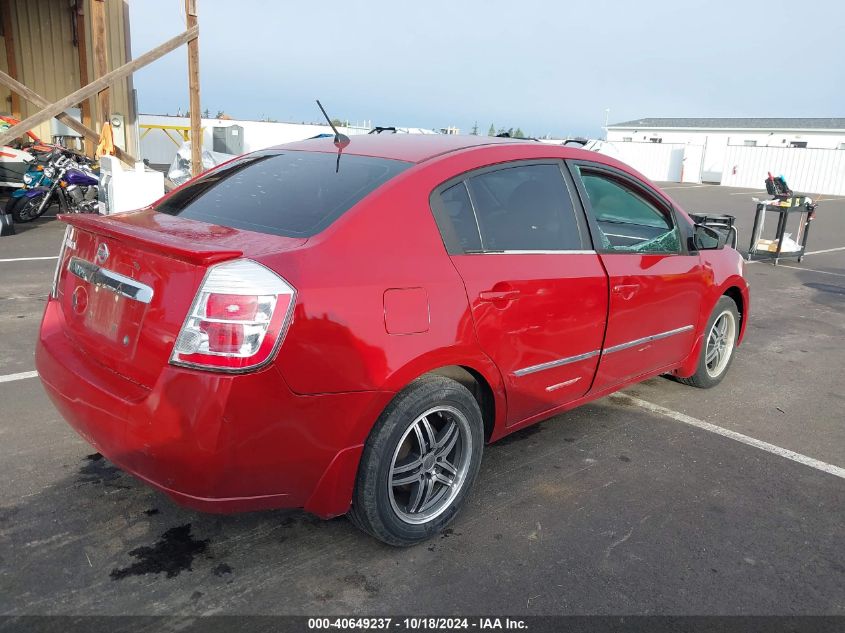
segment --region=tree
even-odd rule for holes
[[[203,118],[209,118],[210,116],[210,112],[208,108],[206,108],[203,112],[202,114]]]
[[[340,119],[334,118],[331,121],[334,126],[337,127],[342,127],[344,126],[343,122]]]
[[[496,130],[493,123],[491,123],[491,124],[488,131],[488,136],[490,136],[492,137],[496,135]]]
[[[512,136],[515,138],[521,138],[519,139],[525,138],[525,135],[519,126],[515,131],[514,131]]]
[[[478,124],[476,120],[472,128],[471,135],[478,135]]]

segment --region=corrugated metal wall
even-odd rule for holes
[[[833,195],[845,195],[845,150],[823,149],[728,146],[721,185],[762,189],[768,172],[785,177],[791,189],[797,192]]]
[[[74,36],[71,12],[73,9],[69,0],[0,0],[9,4],[17,65],[17,79],[49,100],[57,100],[80,88],[78,48],[73,45]],[[106,10],[108,45],[107,57],[109,70],[127,62],[128,14],[126,0],[106,0]],[[131,90],[124,79],[111,87],[111,110],[125,115],[129,125],[132,112],[130,106]],[[90,7],[92,0],[84,0],[82,20],[84,20],[88,54],[88,69],[89,81],[94,79],[90,18]],[[23,117],[33,114],[40,109],[21,98],[21,113]],[[46,122],[34,130],[43,140],[51,139],[50,123]],[[8,90],[0,94],[0,112],[9,113]],[[96,99],[91,99],[93,128],[99,129],[99,118],[96,112]],[[8,71],[4,45],[0,57],[3,69]]]
[[[58,0],[11,0],[11,14],[18,75],[17,79],[52,102],[72,92],[79,87],[79,70],[76,50],[72,45],[71,17],[69,3]],[[21,99],[21,112],[23,117],[34,114],[39,108]],[[50,140],[50,123],[45,123],[34,130],[42,139]]]

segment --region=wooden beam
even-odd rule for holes
[[[0,134],[0,145],[4,145],[18,136],[63,112],[67,109],[94,95],[105,87],[149,64],[189,41],[196,38],[198,34],[198,27],[195,26],[162,44],[134,60],[125,64],[101,77],[60,100],[50,105],[16,125],[9,128]]]
[[[85,17],[82,8],[82,0],[79,0],[75,8],[77,12],[76,29],[78,52],[78,59],[80,79],[80,85],[83,86],[89,83],[87,43],[85,24]],[[86,99],[81,102],[81,118],[84,126],[91,127],[91,106],[90,99]],[[93,157],[97,142],[84,135],[84,150],[87,155]]]
[[[17,78],[18,74],[15,53],[13,29],[11,15],[11,0],[0,0],[0,10],[3,28],[5,48],[8,72],[12,77]],[[20,97],[12,91],[10,109],[12,117],[19,119],[21,118],[21,110]]]
[[[108,70],[107,54],[106,5],[104,0],[91,0],[90,7],[91,7],[92,39],[94,78],[98,79],[107,74]],[[97,120],[102,124],[109,121],[110,111],[110,96],[108,86],[97,93]]]
[[[198,37],[189,42],[187,46],[188,52],[189,105],[191,134],[191,166],[192,176],[196,177],[203,171],[201,155],[202,149],[201,113],[200,96],[199,55],[199,46]],[[196,0],[185,0],[185,10],[188,28],[198,28]]]
[[[0,84],[4,85],[38,107],[45,107],[50,104],[47,100],[0,70]],[[97,144],[99,138],[99,133],[63,112],[55,118]],[[118,147],[115,147],[115,154],[117,158],[131,167],[139,160]],[[165,176],[165,189],[170,190],[177,186]]]
[[[28,101],[39,107],[46,107],[50,105],[49,101],[5,73],[0,70],[0,84],[4,85],[17,94],[23,97]],[[55,117],[69,127],[82,135],[96,144],[99,140],[99,133],[78,121],[66,113],[63,112]],[[121,160],[129,165],[134,165],[137,159],[116,147],[116,156]]]

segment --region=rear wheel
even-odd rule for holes
[[[45,205],[39,214],[38,209],[43,199],[41,196],[28,198],[24,197],[17,198],[8,208],[6,212],[11,212],[16,223],[24,223],[32,221],[36,219],[46,211],[49,205]]]
[[[719,384],[726,374],[732,361],[739,329],[739,314],[735,303],[730,297],[722,296],[717,303],[708,321],[696,373],[688,378],[679,378],[680,382],[700,388],[709,388]]]
[[[379,418],[364,448],[349,517],[358,527],[386,543],[397,546],[412,545],[440,532],[454,517],[465,500],[479,469],[483,443],[483,421],[478,404],[470,392],[459,383],[441,376],[426,376],[418,379],[396,397]]]

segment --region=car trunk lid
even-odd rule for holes
[[[66,336],[89,358],[129,380],[148,387],[154,385],[162,369],[168,362],[173,346],[196,294],[209,267],[217,263],[241,257],[259,257],[263,254],[293,249],[304,245],[305,239],[271,236],[171,216],[147,210],[118,216],[104,217],[81,215],[59,216],[71,226],[65,239],[56,287],[56,297],[60,302],[67,325]]]

